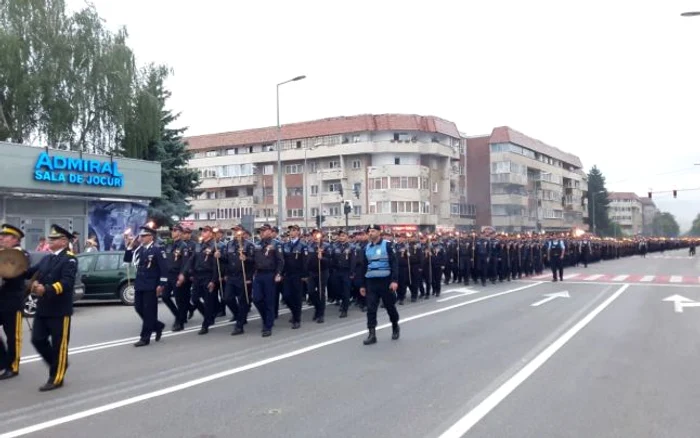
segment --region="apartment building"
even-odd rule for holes
[[[639,197],[640,201],[642,205],[642,233],[645,235],[650,236],[654,234],[653,225],[654,218],[660,213],[659,209],[656,206],[652,199],[645,197]]]
[[[643,216],[643,205],[642,201],[635,193],[627,192],[611,192],[608,196],[609,203],[608,208],[608,216],[610,220],[618,224],[623,234],[630,236],[642,233],[644,221]]]
[[[467,138],[467,153],[468,157],[467,176],[468,199],[476,208],[476,223],[478,227],[490,225],[500,231],[513,232],[543,230],[548,231],[569,230],[575,227],[584,228],[584,218],[588,218],[587,205],[587,176],[578,157],[519,132],[507,126],[494,128],[490,135]]]
[[[206,224],[229,227],[242,221],[277,223],[278,208],[283,212],[283,227],[293,224],[314,228],[320,212],[324,217],[323,227],[337,228],[345,225],[344,203],[350,201],[352,209],[348,219],[350,228],[361,227],[374,223],[396,231],[471,229],[474,224],[475,208],[466,202],[466,144],[454,123],[432,116],[386,114],[339,117],[285,125],[280,129],[270,127],[190,137],[186,139],[193,156],[189,165],[199,170],[202,180],[190,219],[196,226]],[[281,169],[277,167],[277,145],[278,135],[281,154]],[[282,186],[278,186],[278,172],[282,172]],[[278,192],[282,190],[282,205],[278,205]]]

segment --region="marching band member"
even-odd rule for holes
[[[48,381],[38,389],[43,392],[50,391],[62,387],[68,366],[68,348],[73,310],[73,290],[78,267],[77,258],[68,248],[73,234],[58,225],[52,225],[48,238],[52,254],[45,257],[36,265],[27,270],[26,277],[32,277],[31,290],[38,298],[32,333],[32,344],[50,368]]]
[[[7,342],[6,347],[0,338],[0,380],[6,380],[18,375],[20,362],[22,342],[22,308],[24,300],[24,274],[17,277],[0,281],[0,323],[3,327]],[[29,267],[29,254],[21,248],[20,243],[25,234],[18,228],[8,224],[3,224],[0,228],[0,248],[7,250],[18,250],[23,253]]]
[[[259,228],[260,240],[255,246],[254,259],[256,272],[253,281],[253,301],[262,318],[262,336],[267,337],[271,336],[275,318],[275,301],[277,297],[277,288],[276,283],[282,282],[282,274],[284,271],[284,259],[282,253],[281,246],[278,241],[272,238],[272,228],[269,224],[265,224]]]

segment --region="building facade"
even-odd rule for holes
[[[640,201],[642,205],[642,233],[647,236],[650,236],[654,234],[654,229],[653,227],[654,219],[660,212],[651,198],[639,197]]]
[[[475,208],[466,202],[466,143],[454,123],[431,116],[389,114],[339,117],[285,125],[279,131],[273,127],[190,137],[186,139],[193,156],[189,165],[198,170],[202,179],[197,197],[193,201],[193,214],[190,218],[196,225],[211,224],[226,228],[239,223],[276,223],[278,208],[283,210],[282,228],[295,223],[310,228],[315,227],[318,214],[324,216],[323,227],[339,228],[347,224],[343,206],[348,200],[352,210],[347,218],[350,228],[380,224],[390,229],[408,231],[447,229],[470,229],[474,224]],[[277,167],[277,145],[278,135],[281,154],[281,168]],[[278,172],[282,172],[282,187],[278,186]],[[282,205],[278,205],[278,192],[282,190]]]
[[[631,236],[642,233],[644,221],[643,216],[643,205],[641,200],[635,193],[627,192],[610,192],[608,198],[609,202],[608,211],[608,216],[611,221],[615,222],[619,225],[621,230],[624,235]]]
[[[579,158],[507,127],[496,127],[490,135],[467,138],[468,161],[467,172],[468,199],[476,207],[476,225],[480,227],[490,225],[500,231],[514,232],[542,230],[548,231],[569,230],[576,227],[584,228],[584,219],[588,217],[587,204],[587,177]]]
[[[82,241],[89,236],[95,238],[99,249],[109,249],[118,244],[125,230],[143,225],[147,220],[147,209],[150,199],[161,197],[161,164],[157,163],[99,155],[81,154],[74,152],[0,142],[0,155],[4,158],[0,162],[0,221],[9,223],[22,229],[26,236],[23,243],[27,249],[35,249],[40,238],[47,235],[51,224],[57,224],[71,231],[79,233]]]

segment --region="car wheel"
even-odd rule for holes
[[[135,291],[134,286],[125,283],[120,286],[119,292],[119,298],[121,302],[125,305],[133,306],[135,302]]]
[[[38,302],[38,297],[30,293],[25,300],[22,312],[24,316],[30,318],[35,316]]]

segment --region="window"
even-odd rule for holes
[[[311,190],[311,195],[318,195],[318,185],[314,185],[310,186]]]
[[[303,173],[303,164],[294,164],[290,165],[285,165],[285,174],[299,174]]]
[[[271,187],[264,187],[263,190],[263,196],[272,196],[273,194],[273,188]]]
[[[236,148],[231,148],[233,149],[228,149],[226,152],[227,155],[237,155],[238,153],[238,149]]]
[[[353,186],[353,191],[359,195],[361,192],[361,183],[354,183]]]
[[[96,271],[117,270],[119,269],[121,263],[122,257],[120,254],[109,254],[107,255],[101,255],[97,256],[97,260],[95,268]]]
[[[266,175],[270,175],[274,173],[274,166],[271,164],[267,164],[263,166],[263,174]]]
[[[391,177],[391,189],[418,189],[418,177]]]
[[[303,213],[303,209],[288,209],[287,212],[287,217],[288,219],[297,218],[301,218],[304,216]]]
[[[308,162],[309,170],[310,173],[314,173],[318,172],[318,162],[314,161],[312,162]]]
[[[329,162],[328,167],[330,169],[338,169],[342,166],[340,166],[340,161],[335,160]]]
[[[340,207],[336,206],[331,206],[333,207],[328,207],[328,215],[331,216],[340,216]]]
[[[302,147],[302,142],[303,141],[300,140],[296,141],[295,148],[297,149],[301,149]]]
[[[253,187],[247,187],[246,190],[246,196],[253,196],[254,192],[254,191]],[[240,195],[240,190],[239,193]]]
[[[89,272],[91,269],[94,263],[96,257],[94,256],[85,255],[81,255],[79,256],[78,257],[78,268],[79,272],[84,273]]]
[[[389,188],[389,179],[386,177],[383,177],[379,178],[370,178],[368,181],[370,190],[384,190]]]
[[[319,211],[317,207],[314,207],[310,209],[310,215],[313,217],[318,216],[318,211]]]
[[[273,217],[274,215],[274,210],[271,208],[263,208],[265,209],[258,210],[256,216],[260,218],[266,218]]]
[[[226,189],[225,192],[225,198],[234,198],[239,196],[239,192],[237,188],[232,188],[234,189]]]
[[[342,191],[342,187],[341,183],[331,183],[329,184],[328,185],[328,192],[338,192]]]
[[[207,151],[206,153],[206,157],[216,157],[218,155],[217,151]]]
[[[357,143],[361,141],[361,136],[359,135],[353,135],[353,143]]]
[[[394,160],[394,164],[396,165],[400,165],[401,163],[400,157],[395,157]]]
[[[353,207],[353,215],[358,216],[359,216],[362,214],[362,210],[361,206],[356,205],[354,206]]]
[[[387,214],[391,213],[392,203],[389,201],[380,201],[382,202],[370,203],[369,208],[369,214]]]
[[[391,201],[391,213],[421,213],[421,202],[415,201]]]
[[[434,193],[438,193],[439,187],[439,185],[436,181],[433,186],[433,191]]]
[[[352,169],[360,169],[361,167],[361,160],[353,160],[352,163]]]
[[[290,197],[298,197],[303,196],[303,188],[301,187],[291,187],[287,188],[287,196]]]

